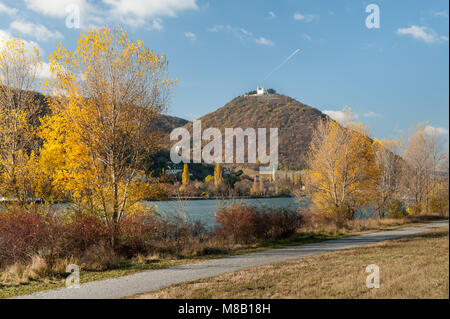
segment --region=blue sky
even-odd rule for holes
[[[429,1],[408,0],[384,1],[331,0],[309,1],[282,0],[278,1],[242,0],[211,1],[201,0],[107,0],[92,1],[84,0],[32,0],[18,1],[0,0],[0,39],[19,37],[38,47],[46,58],[59,41],[73,50],[81,30],[105,24],[124,27],[132,38],[143,40],[145,45],[169,57],[171,75],[179,79],[168,113],[190,120],[215,110],[233,98],[260,85],[271,87],[304,103],[318,108],[337,118],[342,116],[340,110],[347,104],[355,112],[358,120],[370,126],[372,135],[383,138],[391,138],[419,122],[429,121],[429,125],[448,138],[449,120],[449,46],[448,39],[449,17],[448,1],[441,0]],[[365,22],[368,15],[364,9],[372,3],[380,7],[380,28],[367,28]],[[74,12],[70,4],[76,4],[80,12],[81,28],[67,28],[66,23],[67,16]],[[301,50],[265,80],[266,76],[297,49]]]

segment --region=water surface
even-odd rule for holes
[[[219,200],[215,199],[197,200],[156,201],[148,202],[144,202],[145,205],[155,207],[158,212],[164,216],[180,216],[190,222],[198,220],[211,227],[215,225],[215,214],[221,207],[228,206],[233,204],[240,203],[255,207],[286,208],[295,209],[298,207],[305,207],[309,205],[309,200],[306,198],[299,200],[293,197],[285,197],[281,198],[264,198],[242,199],[231,199]]]

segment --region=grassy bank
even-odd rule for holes
[[[137,298],[289,298],[449,298],[449,247],[448,228],[441,228],[426,233],[405,238],[347,250],[319,255],[287,262],[257,267],[202,280],[172,286],[159,291],[137,296]],[[380,268],[380,289],[368,289],[365,284],[367,274],[365,269],[368,264],[377,264]]]
[[[214,258],[218,258],[237,254],[241,254],[292,245],[298,245],[349,236],[368,232],[398,228],[427,221],[436,217],[418,217],[414,218],[351,221],[347,223],[345,228],[337,228],[333,225],[316,225],[311,223],[303,226],[294,234],[288,238],[275,240],[268,240],[250,243],[238,243],[231,241],[218,240],[203,242],[201,238],[193,239],[187,244],[190,246],[188,251],[181,251],[177,254],[143,254],[130,258],[119,258],[107,268],[97,270],[87,267],[81,267],[81,283],[121,276],[147,270],[157,269]],[[0,271],[0,298],[6,298],[51,289],[63,287],[67,275],[63,267],[51,273],[45,272],[45,265],[41,265],[38,260],[25,267],[17,266],[9,267]],[[63,265],[71,261],[66,259]]]

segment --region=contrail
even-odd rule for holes
[[[265,80],[276,71],[279,69],[300,51],[300,49],[296,49],[293,53],[288,56],[284,61],[270,72],[264,79]]]

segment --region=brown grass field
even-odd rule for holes
[[[449,247],[448,228],[441,228],[429,232],[396,240],[379,243],[372,245],[295,260],[252,268],[197,281],[170,286],[159,291],[136,296],[138,298],[300,298],[449,298]],[[367,274],[364,269],[370,264],[377,264],[380,268],[380,288],[368,289],[365,284]]]

